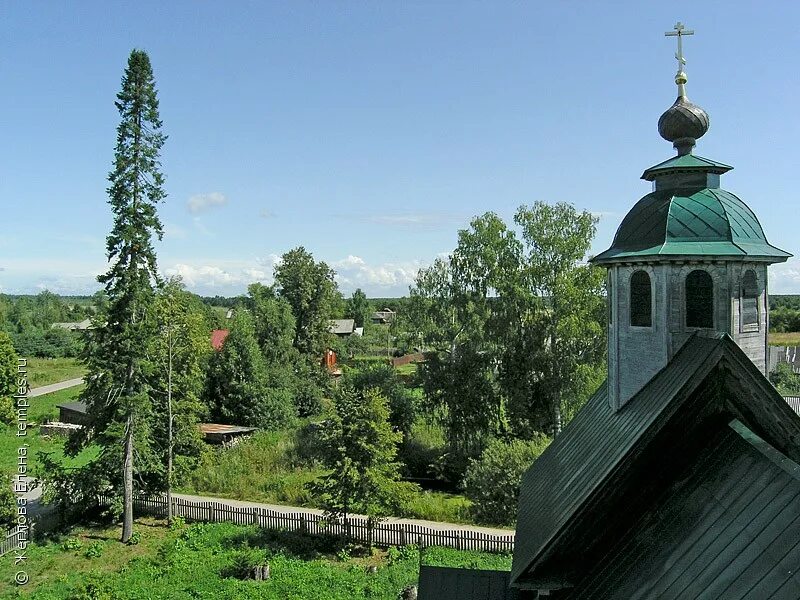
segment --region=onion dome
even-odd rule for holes
[[[710,123],[708,114],[700,107],[689,101],[685,93],[686,74],[681,70],[675,78],[679,88],[679,95],[674,104],[662,114],[658,122],[658,130],[660,135],[668,141],[672,142],[679,155],[685,155],[691,153],[696,141],[708,131]]]

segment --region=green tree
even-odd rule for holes
[[[350,299],[348,299],[345,313],[347,318],[351,318],[355,320],[355,327],[364,327],[366,323],[370,320],[370,316],[372,311],[370,303],[365,293],[358,287],[353,293]]]
[[[293,418],[292,387],[285,370],[267,367],[255,336],[253,318],[247,310],[238,310],[232,320],[230,331],[221,351],[214,353],[210,362],[206,395],[209,405],[213,407],[213,416],[219,422],[258,427],[266,429],[277,429],[286,425]]]
[[[539,435],[530,440],[515,440],[505,441],[497,439],[488,444],[478,459],[471,460],[465,474],[464,483],[465,494],[472,502],[471,512],[478,522],[493,525],[508,525],[513,523],[517,513],[521,479],[524,474],[531,465],[546,448],[550,441],[546,436]]]
[[[210,328],[205,318],[203,305],[196,296],[185,291],[180,279],[169,279],[160,286],[153,305],[154,317],[160,328],[160,335],[153,338],[149,356],[152,370],[150,385],[153,391],[154,407],[154,423],[167,425],[153,427],[153,439],[166,466],[165,482],[168,504],[168,522],[172,520],[171,496],[176,462],[179,475],[185,475],[199,458],[203,444],[198,425],[201,418],[207,411],[201,399],[205,372],[211,351],[208,332]]]
[[[325,465],[331,471],[309,485],[310,490],[318,497],[329,514],[335,516],[343,516],[346,522],[349,513],[360,513],[368,515],[372,521],[402,508],[416,486],[399,481],[399,464],[396,460],[397,448],[402,434],[393,430],[389,420],[388,402],[376,388],[358,392],[344,385],[335,396],[335,415],[327,421],[322,431]]]
[[[334,277],[334,272],[325,262],[315,262],[313,257],[302,245],[284,254],[274,273],[278,294],[288,302],[291,307],[296,321],[295,326],[294,346],[304,355],[313,356],[315,361],[321,358],[330,337],[329,329],[331,320],[340,297]]]
[[[165,138],[159,116],[157,94],[150,59],[144,51],[133,50],[130,55],[116,103],[121,119],[118,129],[114,165],[109,175],[109,201],[115,221],[106,243],[109,271],[97,278],[106,287],[107,307],[96,320],[86,353],[87,386],[82,396],[91,420],[85,431],[84,443],[90,439],[101,447],[99,458],[91,465],[106,472],[115,493],[123,493],[123,517],[122,541],[127,542],[132,534],[134,471],[153,469],[154,456],[151,445],[152,388],[146,365],[148,358],[147,353],[158,331],[149,309],[155,298],[154,286],[158,278],[153,238],[161,239],[163,230],[155,208],[165,197],[159,157]]]
[[[521,206],[515,216],[515,222],[520,227],[525,249],[519,285],[515,287],[518,299],[515,303],[516,326],[512,331],[523,332],[529,328],[536,328],[544,340],[532,357],[533,372],[538,373],[537,397],[542,400],[549,414],[549,429],[555,436],[560,432],[566,416],[571,416],[595,389],[587,390],[587,382],[596,382],[605,366],[604,275],[603,270],[585,262],[596,230],[597,218],[587,211],[578,211],[571,204],[563,203],[552,205],[537,201],[531,207]],[[519,419],[530,411],[529,400],[514,405],[511,410]]]
[[[248,297],[246,305],[253,315],[255,334],[263,355],[268,364],[293,362],[295,358],[292,353],[296,324],[291,305],[284,299],[275,294],[274,288],[265,286],[259,283],[255,283],[248,286]]]
[[[14,421],[16,415],[13,397],[18,392],[18,357],[9,335],[4,332],[0,332],[0,422],[10,424]]]
[[[17,524],[18,509],[17,504],[17,498],[12,488],[13,478],[4,474],[0,474],[0,532],[12,527]]]
[[[594,232],[595,220],[589,213],[576,211],[571,205],[535,203],[532,207],[520,206],[515,218],[516,229],[510,229],[496,214],[488,213],[472,220],[470,228],[459,232],[457,247],[448,259],[439,259],[419,273],[405,309],[407,328],[421,333],[426,344],[438,352],[420,371],[424,390],[447,429],[452,460],[458,465],[479,454],[489,437],[504,434],[531,439],[538,431],[559,432],[563,421],[569,418],[600,382],[604,368],[605,331],[603,324],[602,271],[584,263]]]
[[[792,365],[785,363],[779,363],[770,375],[770,380],[776,388],[778,392],[785,396],[796,396],[800,395],[800,374],[794,372]]]
[[[401,441],[405,441],[410,433],[418,411],[416,397],[406,386],[397,374],[394,368],[387,364],[378,364],[359,369],[347,370],[345,377],[345,384],[352,386],[357,392],[365,392],[370,389],[376,389],[387,399],[389,410],[389,420],[393,428],[404,436]]]

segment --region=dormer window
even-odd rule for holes
[[[741,321],[743,329],[757,330],[759,326],[758,299],[759,295],[757,277],[754,270],[748,269],[744,274],[742,279],[741,294]]]
[[[652,296],[651,281],[650,277],[646,271],[639,270],[633,273],[630,280],[630,325],[634,327],[652,327]]]
[[[693,328],[714,328],[713,309],[713,281],[711,276],[706,270],[694,270],[688,274],[685,284],[686,318],[686,326]]]

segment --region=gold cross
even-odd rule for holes
[[[681,72],[683,66],[686,62],[682,52],[682,36],[691,35],[695,34],[693,30],[685,30],[684,25],[679,21],[674,27],[674,31],[666,32],[664,36],[677,36],[678,47],[675,57],[678,62],[678,72]]]

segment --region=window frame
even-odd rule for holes
[[[628,302],[629,306],[628,317],[628,324],[630,328],[641,329],[652,329],[653,325],[654,306],[653,279],[650,273],[644,269],[637,269],[631,273],[628,282]],[[634,302],[634,279],[640,274],[647,279],[647,300],[649,300],[647,314],[647,318],[648,324],[644,325],[634,323],[634,305],[644,306],[645,302],[637,303]],[[644,285],[642,281],[639,285],[643,291]]]
[[[743,271],[739,289],[739,314],[740,332],[756,332],[760,331],[761,317],[761,309],[760,294],[758,275],[754,268],[748,267]],[[755,295],[747,299],[754,301],[755,317],[755,322],[745,323],[745,281],[747,276],[752,273],[753,278]]]
[[[707,269],[701,268],[694,268],[686,274],[683,280],[683,293],[684,325],[687,330],[700,330],[715,329],[716,317],[716,309],[715,305],[716,295],[716,288],[713,275]],[[710,297],[709,301],[710,313],[710,325],[690,325],[689,320],[690,315],[689,304],[689,278],[696,273],[702,273],[710,283]]]

